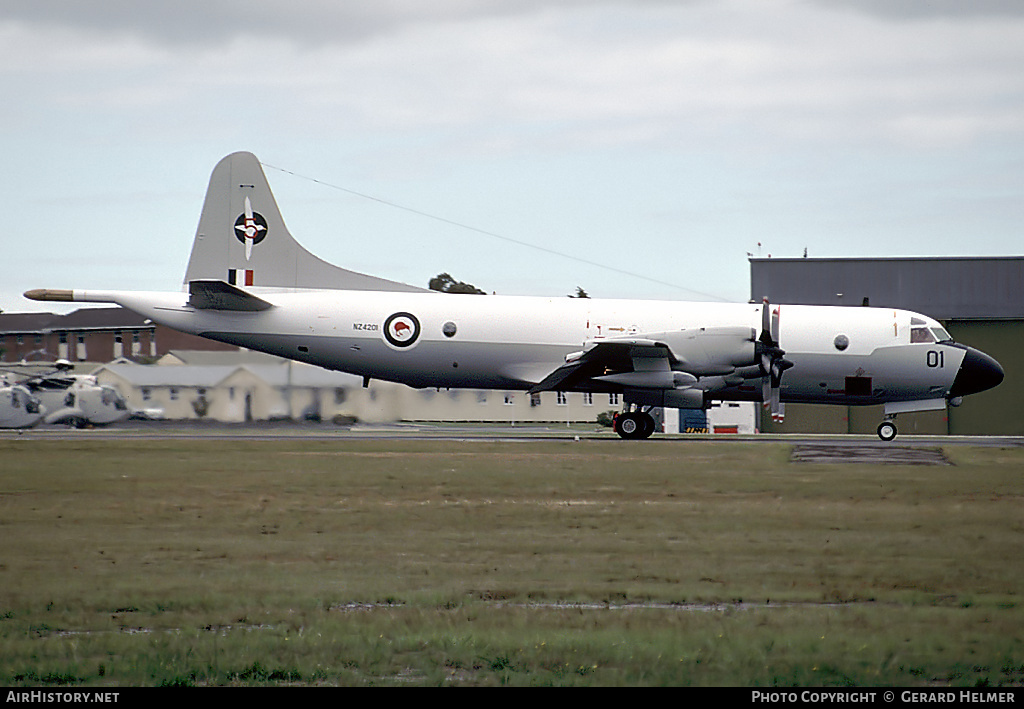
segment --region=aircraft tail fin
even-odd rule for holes
[[[185,286],[194,281],[220,280],[234,286],[249,286],[283,288],[320,288],[385,291],[420,291],[424,289],[347,270],[324,261],[303,248],[288,232],[260,163],[252,153],[238,152],[223,158],[212,173],[185,277]]]

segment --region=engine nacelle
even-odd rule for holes
[[[692,409],[700,409],[704,408],[704,390],[692,387],[687,387],[665,392],[663,406],[667,408]]]
[[[651,339],[667,346],[677,361],[672,363],[672,368],[701,376],[725,375],[733,373],[736,368],[748,366],[756,363],[755,341],[756,333],[754,329],[741,327],[709,327],[646,335]]]

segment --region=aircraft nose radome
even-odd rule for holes
[[[993,358],[978,350],[968,347],[964,358],[949,394],[950,397],[962,396],[987,390],[998,385],[1004,379],[1004,371],[1000,364]]]

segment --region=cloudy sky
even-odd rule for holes
[[[1020,255],[1024,220],[1024,4],[1018,0],[401,0],[176,0],[0,0],[0,208],[2,212],[0,308],[8,312],[59,308],[23,300],[21,292],[36,287],[179,290],[210,172],[221,156],[244,149],[260,157],[292,234],[317,255],[341,266],[423,286],[441,270],[498,294],[566,295],[582,285],[593,297],[742,300],[750,298],[748,254],[781,257],[996,255]]]

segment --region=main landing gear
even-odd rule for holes
[[[650,437],[655,429],[655,420],[650,414],[644,411],[637,410],[624,412],[615,416],[613,427],[621,438],[629,440],[645,439]]]

